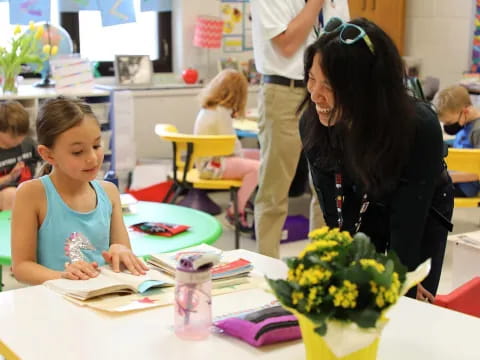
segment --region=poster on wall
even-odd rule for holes
[[[224,21],[223,30],[223,52],[241,52],[243,49],[243,35],[244,31],[243,24],[243,17],[244,5],[243,1],[222,1],[221,10],[222,20]]]
[[[98,2],[101,12],[102,26],[108,26],[129,23],[135,22],[136,20],[135,13],[133,5],[133,0],[103,0]]]
[[[9,6],[10,24],[28,25],[30,21],[36,22],[43,21],[50,21],[50,0],[38,0],[34,1],[16,0],[9,0]]]
[[[473,38],[472,57],[472,63],[471,72],[480,73],[480,0],[477,0],[476,3],[475,26],[474,34]]]
[[[59,11],[62,12],[76,12],[82,10],[98,10],[99,8],[97,2],[97,0],[63,0],[58,3]]]
[[[244,27],[243,36],[243,50],[246,51],[251,50],[253,49],[252,36],[252,17],[250,3],[245,1],[244,6],[243,27]]]

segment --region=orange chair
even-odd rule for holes
[[[454,290],[450,293],[446,295],[438,295],[435,297],[434,304],[477,317],[480,317],[480,277],[475,277]]]

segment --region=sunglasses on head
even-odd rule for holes
[[[340,31],[339,37],[341,41],[345,44],[350,45],[355,43],[361,39],[365,42],[372,54],[375,54],[374,46],[371,40],[367,34],[364,29],[357,25],[345,22],[341,19],[337,17],[332,17],[325,25],[322,30],[322,32],[327,34],[333,32]]]

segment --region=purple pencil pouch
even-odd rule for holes
[[[258,347],[264,345],[302,338],[301,333],[297,318],[289,312],[280,306],[274,306],[238,316],[228,318],[216,322],[215,326],[221,329],[224,333],[240,339],[248,343],[253,346]]]

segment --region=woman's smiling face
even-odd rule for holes
[[[325,126],[330,126],[334,124],[333,119],[329,121],[334,104],[334,99],[333,92],[328,80],[324,75],[320,66],[320,54],[317,53],[314,57],[308,76],[307,87],[311,100],[314,104],[321,123]]]

